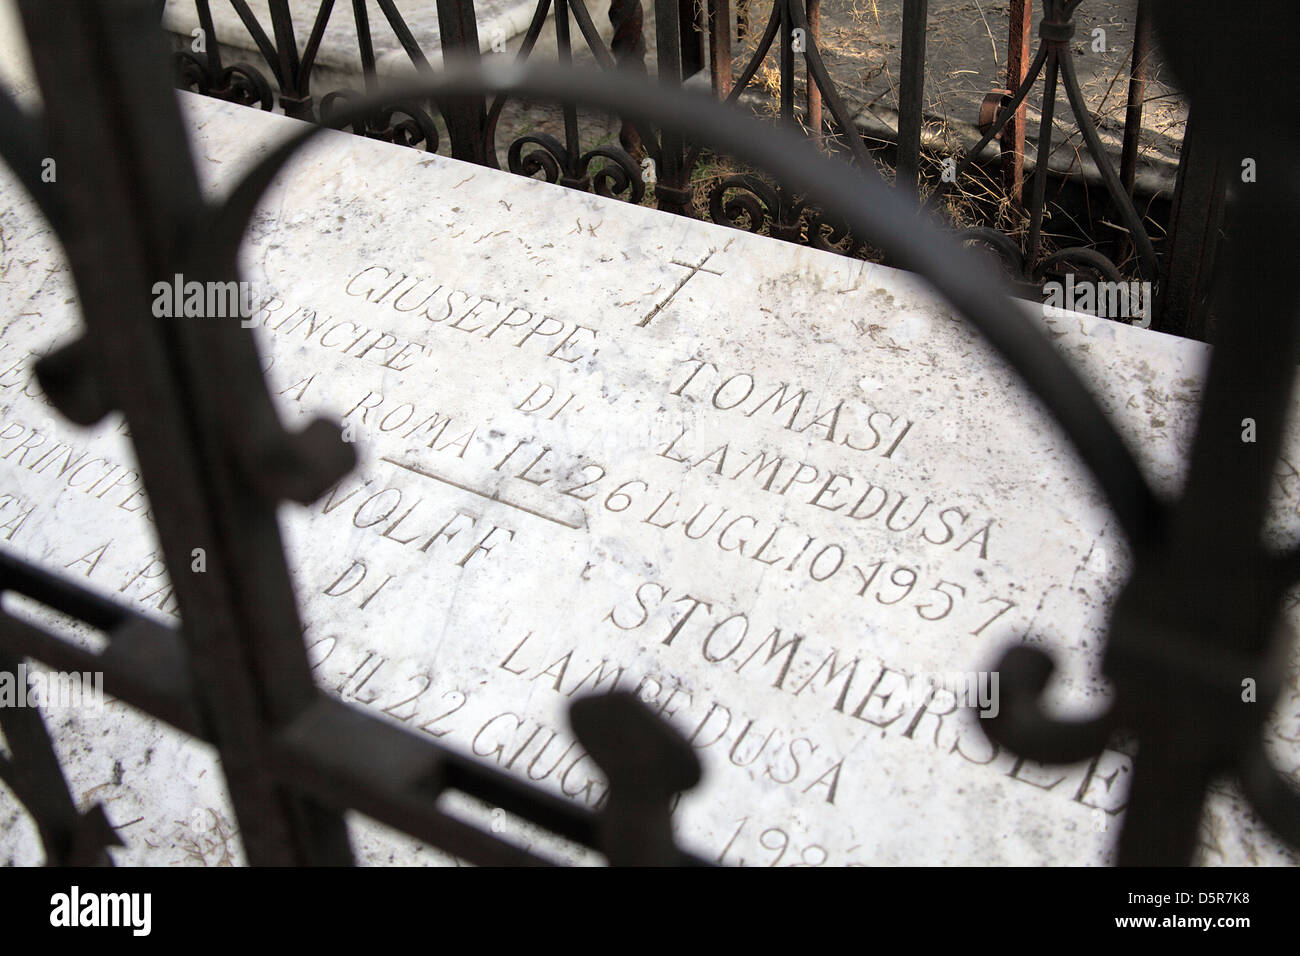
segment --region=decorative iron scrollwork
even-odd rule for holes
[[[206,55],[181,50],[173,55],[176,87],[245,106],[253,106],[269,112],[273,107],[275,100],[270,84],[256,68],[244,62],[215,70]]]
[[[511,143],[508,154],[508,170],[513,173],[532,177],[541,172],[546,182],[557,184],[563,175],[568,156],[565,146],[554,137],[544,133],[532,133],[523,135]],[[535,147],[524,153],[530,147]]]
[[[781,202],[776,189],[757,176],[750,174],[739,174],[726,177],[712,187],[708,197],[708,206],[711,220],[715,223],[757,234],[771,222],[778,221],[781,215]]]
[[[737,174],[724,178],[710,188],[708,199],[709,216],[713,222],[753,233],[766,232],[773,237],[804,244],[816,249],[848,255],[856,255],[862,248],[861,240],[855,237],[845,221],[822,206],[794,196],[781,186],[772,184],[753,174]]]
[[[640,203],[645,193],[645,185],[640,168],[633,159],[620,145],[601,145],[583,154],[579,162],[580,171],[591,178],[592,186],[597,194],[609,198],[622,199],[634,204]],[[602,167],[592,172],[591,167],[596,160],[604,160]]]

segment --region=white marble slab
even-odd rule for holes
[[[1071,452],[1001,361],[913,276],[354,137],[328,132],[265,196],[242,251],[246,275],[269,299],[256,331],[285,418],[331,413],[353,427],[364,461],[318,504],[281,509],[316,675],[323,688],[592,806],[604,785],[569,733],[564,714],[572,698],[597,689],[632,687],[694,740],[706,781],[680,801],[675,818],[685,844],[732,864],[1102,864],[1132,770],[1126,754],[1107,750],[1096,763],[1046,769],[994,751],[970,716],[917,693],[923,674],[980,671],[1023,635],[1051,647],[1063,670],[1053,694],[1061,713],[1096,713],[1109,693],[1097,674],[1103,623],[1128,559],[1117,526]],[[58,422],[28,379],[30,359],[75,329],[75,297],[49,233],[11,187],[0,202],[6,314],[0,356],[0,545],[175,624],[126,442],[112,421],[88,432]],[[60,715],[53,723],[78,800],[103,800],[129,847],[115,854],[125,864],[240,861],[212,752],[111,701],[102,716]],[[1072,313],[1042,319],[1055,342],[1085,374],[1161,489],[1178,485],[1207,354],[1201,345]],[[220,194],[250,161],[297,127],[293,121],[183,95],[206,188]],[[1230,791],[1211,798],[1202,855],[1206,863],[1296,863]],[[360,820],[353,841],[365,862],[449,862],[444,855]],[[33,834],[3,794],[0,861],[38,862]],[[1293,686],[1271,728],[1275,760],[1296,766],[1298,696]],[[1278,535],[1300,531],[1300,474],[1277,480]],[[559,859],[578,857],[515,821],[483,811],[482,822]]]

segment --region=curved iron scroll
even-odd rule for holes
[[[179,638],[113,628],[110,641],[183,642],[181,673],[195,682],[156,688],[152,700],[129,686],[131,668],[101,661],[108,690],[218,744],[252,862],[337,862],[348,859],[338,809],[350,806],[468,858],[496,862],[532,862],[528,855],[443,813],[434,803],[444,788],[464,789],[609,854],[615,862],[692,862],[665,837],[666,795],[695,781],[689,747],[623,697],[583,703],[572,719],[591,752],[620,753],[606,738],[608,717],[657,757],[648,772],[663,784],[648,803],[633,798],[646,766],[606,765],[616,795],[599,818],[322,695],[311,683],[273,513],[279,499],[311,500],[351,464],[333,426],[321,423],[294,437],[275,419],[247,332],[229,323],[182,324],[162,330],[148,319],[149,276],[180,270],[220,281],[236,275],[235,251],[258,197],[292,154],[319,131],[314,127],[271,151],[219,209],[204,206],[156,52],[136,33],[130,5],[94,6],[57,22],[38,0],[24,0],[23,10],[48,111],[50,146],[70,161],[60,230],[86,309],[87,339],[41,364],[39,374],[52,402],[76,421],[96,420],[112,406],[123,409],[134,436],[149,431],[158,441],[136,445],[169,567],[183,567],[195,542],[209,547],[209,574],[174,576],[185,627]],[[1005,660],[1004,707],[992,734],[1017,752],[1043,760],[1075,760],[1097,750],[1113,727],[1138,735],[1134,788],[1120,841],[1120,862],[1187,862],[1207,785],[1214,773],[1235,772],[1251,802],[1284,839],[1296,840],[1300,798],[1264,758],[1259,735],[1280,682],[1281,594],[1300,577],[1300,548],[1278,556],[1260,544],[1270,475],[1279,455],[1298,343],[1293,303],[1282,282],[1296,246],[1276,215],[1300,207],[1295,187],[1281,177],[1242,200],[1233,214],[1241,242],[1226,267],[1224,312],[1241,310],[1214,354],[1188,484],[1175,502],[1155,498],[1125,444],[1071,367],[959,242],[915,217],[915,207],[875,178],[825,157],[790,130],[773,131],[704,96],[655,88],[625,76],[463,65],[382,100],[491,94],[540,95],[616,111],[720,146],[835,210],[846,226],[922,276],[1004,356],[1070,437],[1133,546],[1136,566],[1114,613],[1102,668],[1117,684],[1109,715],[1077,728],[1045,720],[1036,701],[1051,666],[1036,652],[1017,647]],[[65,146],[74,135],[111,143],[136,129],[110,124],[87,94],[91,57],[66,56],[68,47],[107,51],[144,113],[156,118],[151,149],[77,153]],[[4,585],[76,613],[82,592],[12,565]],[[1236,142],[1281,169],[1296,135],[1269,118]],[[64,641],[0,616],[0,639],[11,652],[48,656],[67,652]],[[1257,677],[1260,703],[1244,706],[1232,691],[1242,676]],[[1226,553],[1240,562],[1229,589],[1211,588]],[[1237,440],[1241,407],[1258,423],[1255,444]],[[4,155],[10,163],[30,154],[30,146],[5,139]],[[1184,64],[1195,55],[1195,41],[1172,40]],[[340,117],[363,117],[381,102],[374,98]],[[157,402],[149,390],[161,387],[180,402]],[[197,720],[176,706],[197,701]]]

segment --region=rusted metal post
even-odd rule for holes
[[[820,149],[822,142],[822,107],[821,92],[814,80],[810,70],[806,76],[806,113],[805,122],[814,145]],[[807,0],[807,17],[809,25],[809,36],[806,43],[817,44],[820,50],[820,0]]]
[[[723,100],[730,94],[732,87],[732,57],[730,0],[708,0],[708,8],[711,82],[714,94]]]
[[[645,55],[646,47],[643,32],[643,14],[641,0],[611,0],[608,16],[613,27],[613,36],[611,42],[611,52],[619,68],[632,71],[642,75],[646,73]],[[620,142],[629,153],[635,154],[643,148],[641,137],[634,123],[624,119],[620,131]]]
[[[1008,54],[1006,84],[1008,90],[1016,91],[1024,81],[1030,59],[1030,29],[1032,18],[1032,0],[1011,0],[1009,10]],[[1023,186],[1026,120],[1026,109],[1023,103],[1001,133],[1001,170],[1004,187],[1014,204],[1019,205],[1023,202]]]
[[[223,68],[220,53],[217,35],[208,0],[199,0],[196,4],[196,10],[205,41],[207,62],[212,76],[219,76]]]

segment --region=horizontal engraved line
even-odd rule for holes
[[[495,492],[489,493],[438,474],[423,469],[417,466],[387,457],[381,457],[382,461],[429,479],[437,481],[491,501],[497,502],[520,511],[574,530],[582,530],[586,527],[585,523],[577,524],[546,514],[500,496]]]

